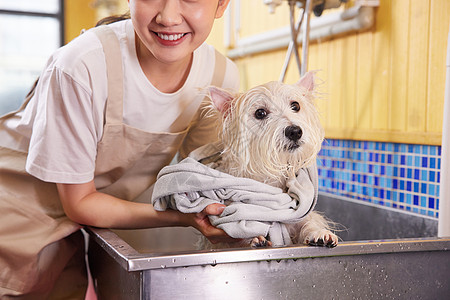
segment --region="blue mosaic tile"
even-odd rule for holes
[[[436,168],[436,158],[432,157],[430,157],[429,162],[429,167],[432,168]]]
[[[421,170],[420,173],[421,171],[420,179],[424,181],[428,181],[428,171],[426,170]]]
[[[437,155],[437,151],[436,147],[430,147],[429,151],[430,153],[430,155]]]
[[[409,211],[437,218],[439,205],[440,157],[441,150],[439,146],[417,145],[364,141],[338,140],[333,139],[325,141],[318,157],[319,179],[320,190],[348,197],[365,202],[368,202],[396,209]]]

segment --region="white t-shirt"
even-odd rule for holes
[[[103,134],[104,113],[107,96],[106,64],[102,46],[95,33],[87,31],[67,45],[57,50],[50,58],[41,76],[35,94],[19,119],[15,118],[7,121],[6,125],[10,135],[4,138],[3,133],[0,143],[15,144],[17,150],[28,151],[28,156],[26,168],[29,173],[45,181],[67,183],[83,183],[93,179],[97,146]],[[194,53],[191,69],[184,85],[175,93],[162,93],[151,84],[140,67],[136,54],[134,29],[130,20],[125,20],[108,25],[113,29],[119,39],[122,55],[124,87],[124,98],[123,119],[126,124],[148,132],[178,132],[186,129],[191,120],[197,112],[197,105],[188,105],[195,101],[200,105],[204,95],[198,90],[210,85],[214,71],[215,51],[213,47],[206,44],[201,45]],[[236,66],[228,59],[222,88],[238,91],[239,75]]]

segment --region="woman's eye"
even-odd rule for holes
[[[298,102],[295,101],[291,103],[291,109],[296,112],[300,111],[300,106]]]
[[[261,108],[256,110],[254,116],[255,114],[255,118],[261,120],[267,117],[268,113],[265,109],[264,109]]]

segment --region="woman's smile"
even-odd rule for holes
[[[158,38],[158,42],[165,46],[173,46],[177,45],[181,43],[185,40],[186,35],[188,35],[188,33],[177,33],[159,32],[153,32]]]

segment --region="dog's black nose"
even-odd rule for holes
[[[293,125],[286,127],[284,131],[285,136],[290,140],[294,141],[298,141],[302,136],[302,130],[299,126]]]

